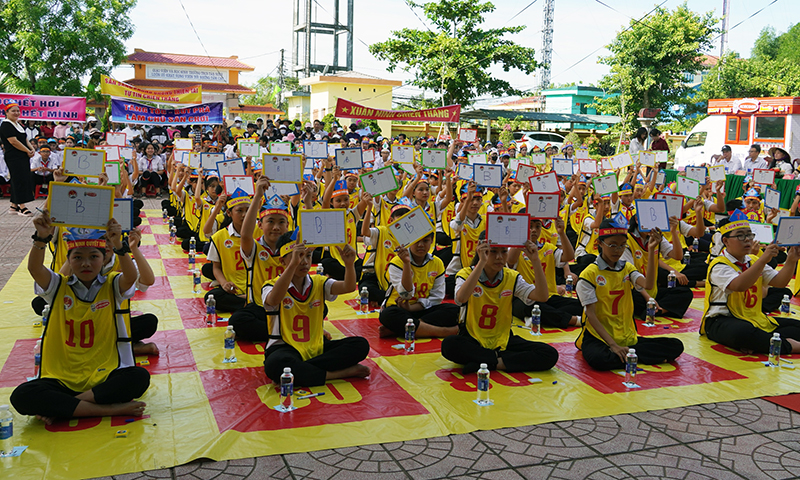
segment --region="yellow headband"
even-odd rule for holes
[[[293,242],[291,242],[284,245],[280,248],[279,253],[280,257],[282,257],[292,252],[292,251],[295,247],[297,244]]]
[[[737,221],[731,222],[724,225],[719,228],[719,232],[723,235],[733,230],[740,228],[750,228],[750,223],[746,220],[739,220]]]
[[[240,196],[242,197],[237,197],[231,198],[227,201],[227,205],[228,209],[230,209],[238,205],[243,204],[250,203],[252,197],[248,196]]]
[[[71,250],[75,248],[90,247],[105,250],[106,246],[106,241],[103,237],[103,239],[88,239],[72,240],[68,240],[67,243],[68,250]]]
[[[627,236],[629,230],[622,228],[608,228],[604,229],[600,229],[598,232],[598,237],[610,236],[614,236],[618,235]]]

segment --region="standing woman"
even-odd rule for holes
[[[637,131],[632,139],[630,140],[629,151],[631,155],[635,155],[642,150],[646,150],[645,146],[647,141],[648,133],[646,127],[640,127]]]
[[[19,105],[11,103],[5,105],[6,118],[0,124],[0,140],[5,151],[5,160],[11,175],[11,200],[10,213],[16,213],[22,216],[32,216],[31,212],[24,204],[34,200],[33,193],[33,184],[30,172],[30,158],[34,156],[35,151],[27,138],[25,127],[18,121],[21,113]]]

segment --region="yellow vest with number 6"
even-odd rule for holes
[[[516,285],[521,274],[504,266],[502,279],[497,286],[489,287],[479,281],[471,294],[468,301],[461,309],[461,320],[466,326],[467,332],[485,348],[492,350],[505,350],[509,341],[512,322],[512,302]],[[466,280],[472,271],[471,266],[458,271],[457,277]]]
[[[706,317],[711,306],[726,306],[731,316],[750,322],[755,327],[767,332],[773,332],[779,325],[772,318],[765,315],[762,311],[762,294],[763,278],[759,275],[758,280],[745,291],[727,293],[727,302],[712,303],[710,300],[712,288],[722,288],[711,283],[711,274],[713,269],[720,264],[728,265],[738,273],[742,272],[741,268],[737,266],[722,254],[712,261],[708,268],[706,283],[703,318],[699,334],[705,334],[705,325]]]

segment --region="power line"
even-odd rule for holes
[[[777,2],[779,0],[772,0],[770,3],[763,7],[735,25],[711,40],[712,43],[719,38],[725,33],[729,32],[749,20],[769,7]]]
[[[244,60],[266,56],[278,53],[282,50],[277,50],[275,51],[266,53],[252,56],[240,58],[240,60]]]
[[[189,23],[204,51],[211,62],[212,65],[216,71],[220,76],[224,78],[224,76],[217,67],[215,62],[210,55],[207,50],[195,28],[192,21],[187,12],[182,2],[182,0],[178,0],[181,7],[182,8]]]

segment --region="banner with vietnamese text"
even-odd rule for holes
[[[111,122],[144,125],[181,125],[204,124],[223,124],[223,102],[208,103],[179,109],[166,109],[151,107],[134,102],[112,99],[111,104]]]
[[[86,98],[80,97],[47,96],[41,95],[0,93],[0,102],[4,105],[11,103],[16,103],[20,106],[21,112],[20,120],[64,122],[65,121],[85,122],[86,114]],[[4,107],[0,112],[0,120],[6,117]]]
[[[417,110],[387,110],[377,109],[360,105],[341,98],[339,98],[336,107],[335,116],[339,118],[388,120],[407,121],[448,122],[459,122],[460,114],[460,105],[452,105],[438,108]]]
[[[101,78],[101,93],[106,95],[133,100],[139,100],[171,104],[198,104],[202,103],[202,89],[201,85],[178,89],[159,91],[154,91],[141,89],[126,83],[115,80],[107,76],[103,75]]]

